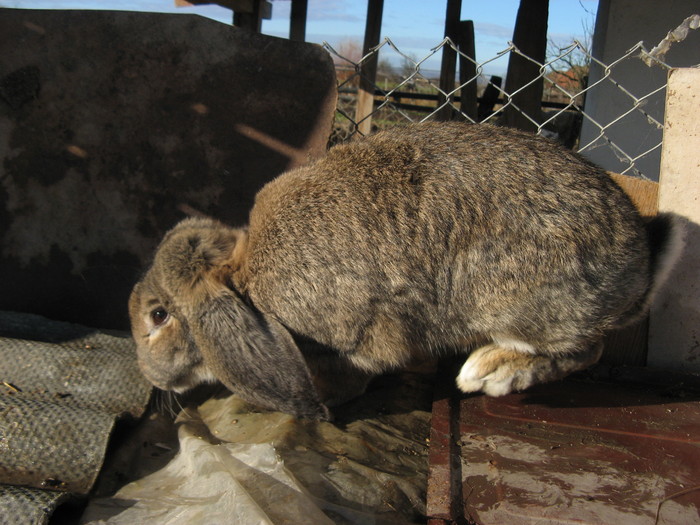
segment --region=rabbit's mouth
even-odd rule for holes
[[[200,384],[192,380],[191,374],[189,374],[173,378],[164,379],[160,378],[155,378],[144,371],[142,371],[147,380],[154,386],[159,389],[165,391],[169,391],[180,394],[187,392]]]
[[[165,372],[158,367],[151,364],[148,358],[139,358],[139,367],[144,377],[156,388],[170,392],[182,393],[197,386],[194,376],[194,371],[185,367],[180,367],[180,372]]]
[[[167,382],[165,385],[161,386],[152,381],[155,386],[161,389],[172,391],[179,394],[184,393],[202,384],[210,384],[219,381],[211,372],[207,366],[202,363],[198,363],[186,372]]]
[[[156,387],[162,390],[175,392],[179,394],[187,392],[196,386],[188,375],[182,375],[175,378],[169,378],[164,381],[160,381],[156,382],[151,379],[150,380]]]

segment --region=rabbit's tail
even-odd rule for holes
[[[623,327],[637,321],[647,313],[655,297],[668,278],[684,247],[685,228],[681,218],[676,215],[668,213],[661,213],[656,216],[647,220],[646,225],[647,236],[650,253],[650,280],[645,293],[637,302],[634,307],[629,310],[621,321],[616,323],[616,327]]]

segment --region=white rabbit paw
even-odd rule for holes
[[[500,396],[505,395],[515,390],[522,390],[532,385],[540,379],[544,368],[552,368],[552,362],[550,358],[543,356],[505,348],[495,344],[491,344],[473,351],[461,369],[456,381],[459,389],[464,393],[482,391],[491,396]]]

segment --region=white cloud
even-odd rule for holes
[[[366,14],[364,4],[362,4],[363,8],[358,12],[357,4],[346,0],[309,0],[307,10],[307,22],[322,21],[347,22],[358,22],[364,24],[364,18]],[[275,0],[272,4],[272,14],[273,20],[281,19],[288,20],[290,15],[291,3],[289,0]]]
[[[481,22],[475,22],[474,27],[475,33],[482,36],[493,37],[500,39],[505,43],[507,41],[512,39],[513,31],[513,27],[510,27],[497,24]]]

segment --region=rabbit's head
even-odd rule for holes
[[[235,287],[233,276],[245,255],[246,231],[227,227],[210,219],[194,218],[184,220],[167,234],[157,249],[152,266],[141,281],[134,287],[129,303],[132,331],[137,347],[139,364],[145,376],[157,387],[168,390],[185,391],[199,384],[218,380],[248,401],[282,411],[313,419],[328,419],[328,410],[319,400],[308,368],[301,353],[287,329],[272,317],[256,309]]]

